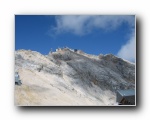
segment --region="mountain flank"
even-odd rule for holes
[[[80,50],[67,48],[60,48],[53,52],[52,51],[47,55],[43,55],[38,52],[29,50],[19,50],[15,51],[15,72],[18,72],[22,85],[15,85],[15,105],[24,106],[85,106],[97,106],[116,105],[116,91],[119,90],[131,89],[135,89],[135,64],[117,57],[111,54],[107,54],[105,55],[101,54],[97,56],[88,54]]]

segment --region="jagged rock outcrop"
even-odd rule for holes
[[[62,49],[58,49],[56,52],[52,52],[47,55],[43,55],[37,52],[28,50],[19,50],[15,52],[15,71],[19,71],[20,78],[22,81],[22,86],[15,86],[15,104],[18,105],[111,105],[115,104],[116,95],[116,90],[121,89],[126,89],[135,88],[135,67],[134,63],[131,63],[115,56],[111,54],[105,55],[100,54],[99,56],[91,55],[87,54],[80,50],[74,50],[67,48]]]

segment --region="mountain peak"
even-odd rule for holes
[[[135,89],[135,65],[111,54],[104,55],[100,54],[99,56],[87,54],[80,50],[76,49],[71,49],[66,47],[64,48],[58,48],[55,52],[51,51],[48,55],[43,55],[39,52],[28,50],[19,50],[15,52],[15,71],[18,71],[22,84],[21,86],[15,86],[15,100],[17,105],[76,105],[114,105],[116,101],[116,91],[122,89],[120,90],[129,89]],[[21,98],[22,94],[24,94],[23,98]],[[23,92],[18,92],[21,90]]]

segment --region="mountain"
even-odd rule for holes
[[[55,52],[51,52],[47,55],[43,55],[35,51],[27,50],[21,50],[15,51],[15,71],[19,74],[22,85],[15,85],[15,105],[24,106],[59,106],[63,105],[76,106],[92,105],[95,106],[112,105],[116,104],[116,91],[120,89],[124,90],[125,89],[135,89],[135,64],[117,57],[111,54],[104,55],[100,54],[99,56],[91,55],[87,54],[80,50],[73,50],[69,48],[58,48]]]

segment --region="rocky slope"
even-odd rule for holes
[[[80,50],[74,51],[68,48],[58,49],[57,48],[56,52],[51,52],[47,55],[43,55],[37,52],[28,50],[21,50],[15,51],[15,71],[19,72],[19,75],[22,82],[22,86],[15,85],[15,105],[31,106],[35,106],[39,105],[43,106],[72,105],[74,106],[79,105],[114,105],[116,101],[116,90],[121,89],[126,89],[135,88],[135,64],[131,63],[120,58],[118,58],[111,54],[104,55],[100,54],[99,56],[90,55],[85,53]]]

